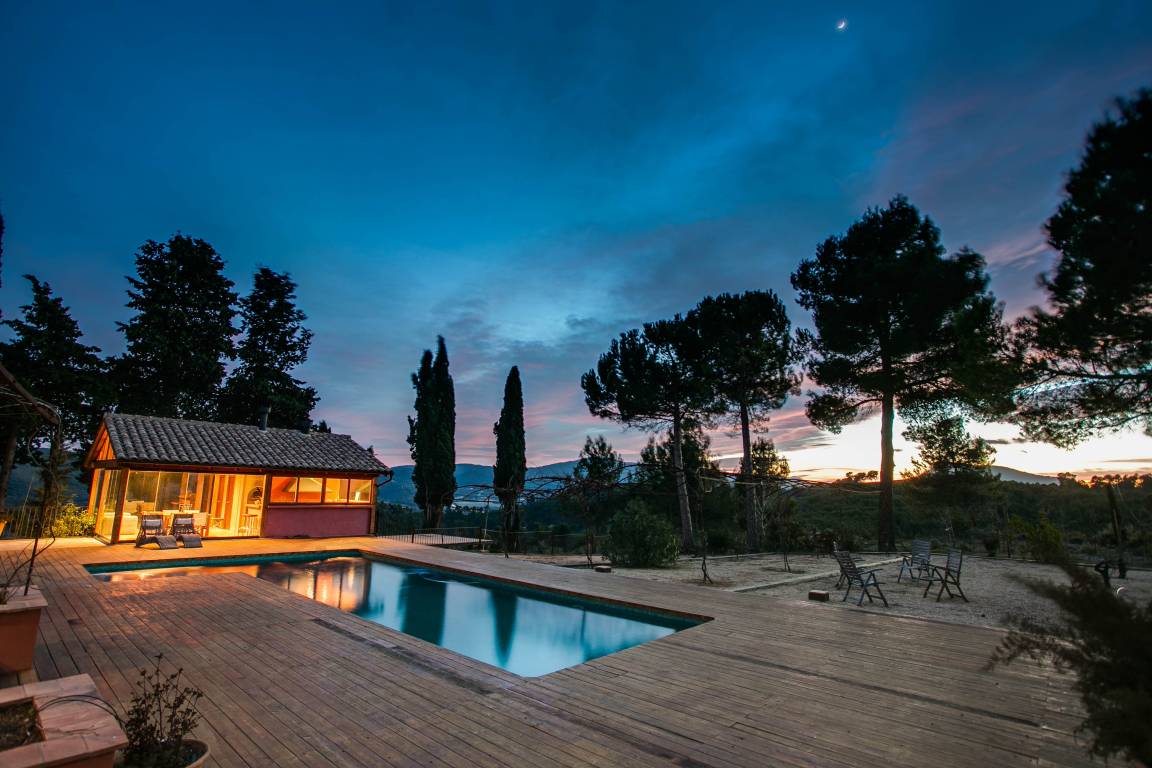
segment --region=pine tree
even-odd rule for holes
[[[740,430],[742,439],[742,467],[752,467],[753,431],[767,423],[771,412],[783,407],[789,395],[798,391],[799,378],[794,368],[802,357],[793,341],[791,327],[783,302],[772,291],[750,291],[739,295],[726,294],[705,298],[688,315],[688,321],[696,326],[707,350],[706,374],[721,397],[724,407]],[[762,525],[750,476],[745,471],[743,491],[746,527],[746,546],[748,551],[759,551]]]
[[[1047,223],[1048,243],[1061,254],[1052,275],[1043,279],[1050,310],[1037,308],[1020,323],[1020,336],[1027,348],[1026,367],[1033,380],[1020,399],[1020,419],[1026,435],[1069,448],[1092,434],[1137,426],[1152,435],[1152,272],[1149,268],[1152,239],[1152,90],[1143,89],[1131,100],[1118,100],[1118,114],[1092,127],[1079,167],[1069,174],[1060,207]]]
[[[32,290],[31,302],[21,307],[21,317],[3,321],[14,333],[12,340],[0,345],[0,356],[6,368],[35,396],[54,405],[60,413],[65,440],[85,449],[94,435],[103,408],[109,397],[104,376],[105,364],[98,356],[99,348],[81,343],[82,332],[61,298],[53,295],[50,285],[31,275],[24,275]],[[17,419],[4,419],[0,443],[0,514],[14,462],[29,462],[46,447],[35,430],[35,424],[22,424]]]
[[[618,490],[625,467],[623,460],[602,434],[595,437],[588,436],[572,472],[571,484],[574,491],[575,500],[586,532],[586,551],[590,558],[596,536],[601,528],[608,523],[614,510],[606,501]]]
[[[425,350],[419,371],[411,377],[416,391],[415,416],[409,418],[409,446],[414,463],[413,480],[416,487],[415,502],[424,512],[424,523],[427,528],[442,527],[444,507],[451,503],[456,490],[455,471],[455,405],[454,386],[449,370],[449,362],[443,337],[438,337],[437,352],[434,359],[430,350]]]
[[[121,411],[149,415],[208,420],[216,418],[220,387],[224,377],[225,361],[233,357],[235,285],[223,273],[223,260],[207,241],[176,234],[166,244],[148,240],[136,253],[137,277],[129,277],[128,307],[137,313],[126,323],[117,323],[126,340],[126,353],[113,364]]]
[[[946,258],[937,227],[900,195],[884,209],[871,209],[842,236],[829,237],[817,250],[815,258],[803,261],[792,278],[801,305],[812,312],[817,334],[804,333],[801,340],[813,350],[807,373],[825,392],[810,398],[805,410],[814,424],[834,432],[875,410],[881,410],[881,454],[878,535],[880,547],[890,551],[896,547],[893,520],[894,418],[898,407],[912,418],[918,409],[946,401],[980,414],[1007,413],[1015,381],[1011,367],[1004,363],[1007,341],[1000,310],[988,287],[982,256],[967,249]]]
[[[2,322],[14,331],[12,340],[0,345],[0,356],[8,370],[35,396],[54,405],[60,411],[65,441],[86,447],[95,433],[108,394],[103,375],[105,366],[99,355],[100,348],[82,343],[83,334],[61,298],[53,294],[51,286],[32,275],[23,275],[31,286],[32,298],[29,304],[21,306],[21,317]]]
[[[695,547],[688,483],[683,454],[683,434],[690,424],[706,424],[723,409],[710,385],[704,346],[696,329],[679,315],[672,319],[645,324],[642,330],[630,330],[611,342],[609,350],[599,358],[596,369],[586,372],[580,381],[591,414],[630,425],[648,429],[669,428],[680,520],[681,546],[687,551]]]
[[[240,325],[244,337],[237,346],[238,363],[221,390],[219,417],[222,421],[236,423],[254,423],[260,406],[270,406],[269,425],[274,427],[297,428],[310,421],[310,414],[318,400],[316,391],[291,375],[291,371],[305,362],[313,334],[302,325],[307,316],[295,306],[296,284],[287,273],[277,273],[264,266],[255,273],[252,292],[239,300]]]
[[[493,484],[495,493],[501,504],[506,556],[520,527],[518,501],[524,487],[526,471],[526,456],[523,397],[519,371],[516,365],[510,369],[505,385],[503,404],[499,419],[494,425],[493,432],[496,439],[496,463],[493,468]]]

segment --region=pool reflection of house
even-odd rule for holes
[[[373,531],[375,481],[390,469],[345,435],[109,413],[105,415],[84,465],[93,472],[89,504],[97,510],[96,535],[107,543],[135,541],[141,514],[164,514],[166,526],[177,512],[193,513],[195,524],[205,537],[315,537],[365,535]]]

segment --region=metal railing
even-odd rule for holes
[[[436,528],[414,529],[402,532],[395,532],[380,534],[381,538],[431,546],[450,546],[483,548],[488,540],[482,527],[458,527],[456,528]]]

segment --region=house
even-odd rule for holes
[[[90,504],[96,512],[96,535],[107,543],[135,541],[142,514],[163,514],[167,528],[176,512],[193,513],[195,524],[205,538],[246,537],[315,537],[364,535],[373,532],[376,478],[392,471],[346,435],[113,413],[106,413],[85,461],[85,468],[92,471]]]

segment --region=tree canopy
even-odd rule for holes
[[[414,501],[424,512],[424,527],[435,528],[442,526],[444,507],[452,502],[456,490],[455,469],[455,396],[444,337],[438,337],[436,356],[428,349],[423,354],[419,370],[411,376],[415,392],[415,417],[409,417],[409,431],[408,442],[414,463],[413,482],[416,488]]]
[[[1,321],[13,331],[13,339],[0,345],[0,357],[10,372],[34,395],[54,405],[61,415],[64,439],[82,449],[90,443],[109,395],[104,376],[105,366],[99,355],[100,348],[82,343],[83,334],[61,297],[53,295],[51,286],[32,275],[24,275],[33,293],[30,302],[20,307],[21,316]],[[29,451],[37,446],[24,446]]]
[[[952,415],[912,425],[904,433],[904,437],[919,444],[919,454],[912,459],[912,470],[909,476],[922,476],[929,475],[937,477],[968,478],[987,475],[996,451],[985,439],[968,435],[962,416]]]
[[[316,391],[291,375],[291,371],[306,361],[313,333],[302,325],[307,316],[296,306],[296,284],[287,273],[277,273],[266,267],[262,267],[254,274],[252,292],[239,300],[240,329],[244,336],[236,348],[237,366],[229,376],[221,391],[219,418],[224,421],[236,423],[254,423],[260,406],[270,406],[269,425],[274,427],[297,428],[310,421],[310,415],[318,399]]]
[[[1021,395],[1019,418],[1027,436],[1065,446],[1072,446],[1092,434],[1137,426],[1152,435],[1152,187],[1152,91],[1144,88],[1131,99],[1117,101],[1117,113],[1096,124],[1089,133],[1080,165],[1068,175],[1062,203],[1046,225],[1049,243],[1060,255],[1052,274],[1041,279],[1047,294],[1047,308],[1035,308],[1019,325],[1021,341],[1027,348],[1026,366],[1033,384]]]
[[[687,315],[688,322],[694,325],[705,346],[706,365],[704,373],[725,410],[740,429],[742,441],[742,467],[752,467],[752,432],[766,424],[772,411],[782,408],[789,395],[797,391],[799,380],[795,367],[802,357],[793,340],[791,326],[784,304],[773,291],[749,291],[739,295],[725,293],[715,297],[706,297]],[[757,518],[759,513],[752,486],[745,486],[744,494],[747,548],[750,552],[759,550],[761,525]]]
[[[813,424],[832,431],[881,409],[881,485],[878,533],[881,547],[895,548],[892,502],[893,460],[892,428],[897,407],[911,411],[931,403],[948,402],[977,414],[1007,413],[1015,380],[1005,360],[1007,339],[999,307],[989,290],[982,257],[968,248],[946,257],[937,227],[901,195],[884,208],[870,209],[841,236],[831,236],[820,245],[813,259],[804,260],[791,278],[802,306],[811,311],[816,332],[802,334],[812,351],[807,373],[824,391],[811,397],[805,408]]]
[[[117,359],[113,367],[121,411],[146,415],[211,420],[217,416],[220,387],[224,377],[225,361],[233,357],[235,284],[223,274],[223,260],[208,242],[176,233],[166,244],[150,240],[141,246],[135,257],[137,277],[129,277],[128,307],[137,313],[126,323],[117,323],[127,342],[125,354]]]
[[[688,550],[694,546],[693,525],[681,447],[682,432],[688,423],[706,423],[723,410],[717,395],[709,385],[703,344],[698,331],[678,314],[674,319],[646,323],[641,330],[633,329],[612,340],[608,351],[599,358],[596,369],[585,373],[581,380],[587,406],[592,414],[631,426],[649,429],[668,428],[670,432],[676,488],[680,514],[681,545]]]

